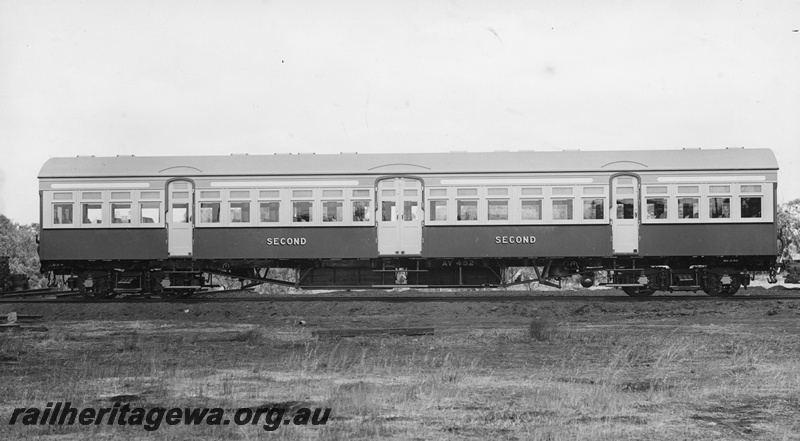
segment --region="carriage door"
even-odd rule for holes
[[[612,179],[612,194],[613,206],[611,215],[612,227],[612,244],[614,254],[638,254],[639,238],[639,181],[637,177],[631,176],[617,176]]]
[[[423,218],[422,207],[422,182],[416,179],[402,178],[390,178],[378,181],[378,205],[380,212],[378,219],[378,250],[380,255],[394,255],[398,254],[413,255],[421,255],[422,237],[422,222]]]
[[[167,200],[169,205],[167,208],[166,219],[168,227],[168,251],[170,256],[189,256],[192,254],[193,232],[193,221],[192,217],[193,209],[193,184],[189,181],[185,181],[179,180],[170,182],[168,186],[168,195]]]

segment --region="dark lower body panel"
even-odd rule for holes
[[[591,274],[596,271],[611,271],[619,285],[648,285],[662,290],[683,285],[691,288],[704,286],[709,276],[697,272],[695,267],[710,268],[722,281],[729,281],[729,274],[741,279],[746,272],[772,270],[777,250],[774,224],[694,224],[640,225],[639,255],[614,256],[612,248],[612,227],[608,225],[489,225],[435,226],[423,228],[422,256],[378,257],[377,228],[371,227],[194,228],[192,257],[172,258],[168,256],[167,229],[82,229],[42,230],[40,248],[43,271],[109,278],[112,273],[157,273],[162,281],[168,271],[195,273],[205,272],[258,281],[266,279],[264,268],[294,268],[298,270],[296,284],[303,286],[384,286],[408,284],[438,286],[495,286],[507,283],[502,272],[510,266],[541,267],[540,279],[557,278]]]

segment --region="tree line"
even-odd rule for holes
[[[47,280],[40,272],[40,267],[36,241],[39,230],[39,224],[20,225],[0,213],[0,256],[5,256],[9,258],[9,265],[10,273],[26,274],[31,289],[47,287]]]

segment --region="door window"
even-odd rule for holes
[[[617,216],[616,214],[617,219],[634,219],[634,200],[631,198],[618,198],[616,201]]]
[[[418,205],[417,201],[404,201],[404,208],[403,221],[414,221],[418,219]]]
[[[189,218],[188,214],[189,212],[189,203],[177,203],[172,205],[172,223],[189,223]]]
[[[395,201],[382,201],[382,221],[390,221],[396,219],[397,215],[396,214],[396,205]]]

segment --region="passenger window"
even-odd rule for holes
[[[741,218],[762,218],[761,197],[741,197]]]
[[[668,219],[668,202],[666,198],[646,198],[647,214],[647,219]]]
[[[102,204],[96,204],[93,203],[89,204],[82,204],[82,224],[100,224],[102,221]]]
[[[553,216],[553,220],[573,220],[573,205],[571,200],[556,199],[552,201]]]
[[[230,223],[250,223],[250,202],[230,202]]]
[[[293,201],[293,222],[313,222],[313,201]]]
[[[220,202],[201,202],[200,207],[200,223],[220,223]]]
[[[62,225],[71,225],[73,222],[73,203],[54,203],[53,206],[53,216],[54,214],[53,224]]]
[[[604,219],[604,199],[583,199],[583,219],[590,220]]]
[[[260,221],[262,222],[275,223],[280,221],[279,217],[280,205],[280,201],[273,201],[269,202],[260,202]]]
[[[144,224],[151,223],[160,223],[160,202],[141,202],[140,205],[140,223]]]
[[[522,220],[542,220],[542,200],[521,200],[521,215]]]
[[[447,200],[430,200],[430,221],[447,221]]]
[[[130,223],[131,221],[130,217],[131,205],[130,203],[111,203],[112,217],[112,223]]]
[[[353,222],[367,222],[371,220],[370,207],[370,201],[366,200],[361,201],[357,200],[358,201],[352,201],[353,209]]]
[[[683,219],[698,218],[699,216],[699,198],[678,198],[678,212],[679,218]]]
[[[730,218],[730,197],[709,197],[709,218]]]
[[[323,222],[343,222],[343,201],[323,201]]]
[[[457,221],[477,221],[478,219],[477,212],[478,200],[457,200]]]
[[[508,220],[508,200],[488,200],[488,220],[492,221],[495,220]]]
[[[634,200],[635,199],[629,198],[616,199],[616,219],[635,219]]]

